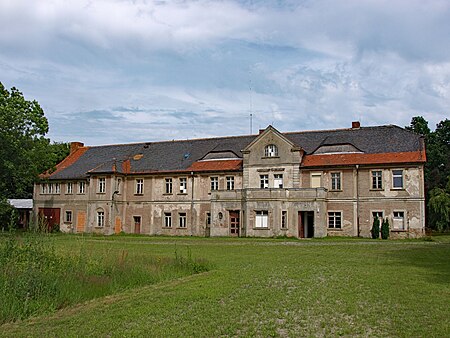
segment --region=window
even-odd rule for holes
[[[322,181],[322,174],[320,173],[311,173],[311,188],[317,188],[321,187]]]
[[[337,172],[333,172],[335,173],[331,173],[331,190],[341,190],[341,173]]]
[[[278,155],[278,149],[276,145],[272,144],[265,146],[265,157],[277,157]]]
[[[382,189],[382,171],[372,171],[372,189]]]
[[[403,187],[403,170],[392,170],[393,188],[396,189],[402,189]]]
[[[186,194],[187,192],[187,178],[181,178],[179,179],[179,183],[180,193],[182,194]]]
[[[405,228],[405,224],[404,219],[405,219],[403,211],[394,211],[393,214],[393,228],[397,230],[404,230]]]
[[[84,194],[85,192],[85,182],[78,182],[78,190],[79,194]]]
[[[172,217],[171,213],[166,213],[168,212],[164,213],[164,226],[168,228],[171,228],[172,226]]]
[[[47,185],[46,183],[42,183],[41,188],[41,194],[47,194]]]
[[[269,176],[266,174],[262,175],[260,175],[260,188],[263,189],[268,189],[269,187]]]
[[[232,176],[227,176],[226,179],[227,190],[234,190],[234,177]]]
[[[48,192],[49,194],[53,194],[53,183],[49,183],[48,186]]]
[[[65,214],[65,222],[68,223],[72,223],[72,211],[66,211]]]
[[[281,174],[274,174],[274,188],[283,188],[283,175]]]
[[[375,218],[378,218],[380,221],[380,226],[383,221],[384,217],[384,212],[382,211],[373,211],[372,214],[372,225]]]
[[[66,193],[68,194],[72,194],[73,192],[73,186],[72,182],[67,182],[66,187]]]
[[[256,222],[255,227],[258,228],[267,228],[268,226],[268,212],[267,210],[263,210],[261,211],[256,211]]]
[[[282,211],[281,220],[281,227],[282,229],[286,229],[287,227],[287,211]]]
[[[106,178],[99,178],[98,181],[98,193],[105,193],[106,189]]]
[[[98,211],[97,214],[97,227],[104,227],[104,219],[105,221],[104,212],[102,211]]]
[[[328,228],[340,229],[342,226],[342,213],[340,212],[328,212]]]
[[[165,193],[168,194],[172,194],[172,178],[166,178],[165,181]]]
[[[210,187],[211,191],[218,190],[219,188],[219,186],[218,177],[210,177]]]
[[[206,214],[206,225],[209,226],[211,225],[211,214],[212,213],[208,212]]]
[[[181,228],[185,228],[187,227],[186,218],[186,213],[179,213],[179,227]]]
[[[55,194],[60,194],[60,183],[55,183]]]
[[[142,195],[144,191],[144,180],[142,179],[136,179],[136,187],[135,194]]]

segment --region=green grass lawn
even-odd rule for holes
[[[208,260],[211,271],[131,289],[62,309],[50,315],[37,317],[19,322],[5,324],[0,327],[0,336],[210,336],[361,336],[450,337],[450,236],[441,236],[435,241],[376,241],[356,239],[291,240],[185,238],[149,237],[142,236],[84,237],[57,235],[55,239],[57,250],[69,253],[82,245],[87,246],[91,253],[108,251],[111,255],[118,255],[125,250],[130,257],[173,257],[175,249],[186,256],[189,249],[193,257]]]

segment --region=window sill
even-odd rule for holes
[[[332,231],[343,231],[343,229],[341,228],[327,228],[327,230]]]
[[[97,194],[105,195],[107,193],[105,192],[97,192]]]
[[[384,191],[384,189],[382,188],[373,188],[369,189],[369,191]]]
[[[173,227],[169,226],[171,227],[166,226],[162,226],[162,229],[173,229]]]
[[[104,226],[96,226],[93,228],[98,229],[104,229]]]
[[[341,189],[331,189],[328,191],[333,192],[343,192],[343,190]]]
[[[392,188],[389,190],[394,191],[403,191],[406,189],[404,188]]]
[[[265,156],[261,157],[261,159],[277,159],[281,157],[279,156]]]
[[[187,230],[187,227],[176,227],[176,229]]]
[[[64,224],[70,224],[68,225],[72,224],[72,221],[64,221]]]
[[[270,228],[268,227],[254,227],[253,230],[270,230]]]
[[[177,193],[177,195],[189,195],[186,193]]]
[[[169,196],[173,195],[173,193],[163,193],[163,196]]]
[[[145,194],[141,193],[134,193],[134,196],[142,196]]]

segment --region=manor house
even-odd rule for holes
[[[359,122],[353,122],[351,128],[344,129],[282,133],[270,126],[254,135],[99,146],[86,146],[78,142],[71,143],[70,154],[52,170],[42,175],[34,190],[34,213],[39,221],[59,225],[63,232],[112,234],[121,232],[154,235],[264,237],[285,236],[302,238],[332,236],[359,236],[368,237],[375,217],[389,219],[391,238],[421,237],[425,230],[424,178],[425,150],[423,137],[394,125],[361,127]]]

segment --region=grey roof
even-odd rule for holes
[[[33,207],[33,199],[8,199],[9,204],[16,208],[17,209],[32,209]]]
[[[51,175],[49,179],[73,179],[84,178],[87,174],[112,172],[112,167],[116,164],[117,171],[121,173],[123,161],[130,160],[131,172],[183,171],[187,169],[196,161],[201,159],[210,152],[218,152],[231,151],[242,158],[242,150],[259,135],[248,135],[217,138],[154,142],[89,147],[87,151],[72,165]],[[306,154],[311,154],[319,147],[323,145],[342,144],[351,144],[365,153],[380,153],[416,151],[421,149],[420,136],[397,126],[389,125],[374,127],[362,127],[358,129],[345,129],[282,133],[292,142],[305,150]],[[132,159],[137,154],[142,154],[141,159]]]

